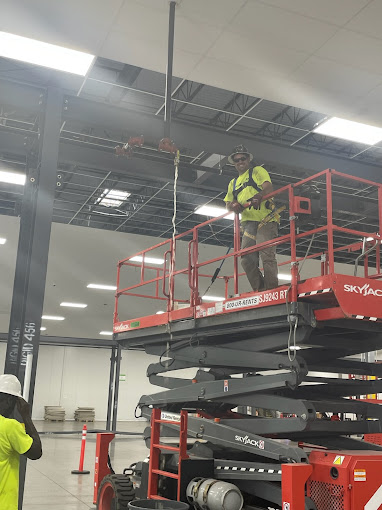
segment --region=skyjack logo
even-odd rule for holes
[[[254,446],[260,449],[264,449],[265,445],[263,440],[260,440],[250,439],[248,435],[244,436],[235,435],[235,441],[242,443],[245,445],[249,444],[252,446]]]
[[[382,297],[382,289],[372,289],[369,284],[366,284],[362,286],[363,287],[353,285],[345,284],[344,287],[345,292],[349,292],[357,294],[364,296],[373,295],[373,296]]]

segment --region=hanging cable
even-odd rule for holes
[[[224,263],[226,259],[222,259],[221,263],[220,264],[216,269],[211,279],[211,283],[210,284],[204,293],[201,297],[202,298],[206,295],[217,278]],[[232,248],[232,244],[234,243],[231,243],[226,252],[226,255],[229,255],[228,254]]]
[[[288,300],[288,296],[292,286],[292,283],[288,287],[286,294],[286,301],[287,313],[289,320],[289,325],[288,348],[288,357],[289,361],[293,362],[296,358],[296,337],[298,322],[298,315],[296,318],[294,325],[292,324],[291,319]],[[313,234],[310,241],[303,260],[299,266],[298,275],[300,275],[301,271],[308,256],[310,252],[315,236],[315,234]],[[293,348],[291,349],[292,329],[293,331]],[[293,350],[293,355],[291,354],[291,350]]]

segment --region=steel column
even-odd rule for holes
[[[116,358],[116,348],[114,345],[111,350],[110,365],[109,385],[108,398],[107,413],[106,430],[110,431],[113,403],[113,398],[114,378]]]
[[[165,138],[170,138],[171,124],[171,101],[172,87],[173,65],[174,32],[175,14],[176,1],[170,1],[169,20],[168,45],[168,57],[166,77],[166,84],[165,107],[165,125],[164,134]]]
[[[122,348],[120,343],[119,342],[117,346],[116,363],[115,375],[114,388],[113,409],[112,426],[112,430],[115,431],[116,429],[117,418],[118,408],[119,384],[120,372],[121,352]]]
[[[32,407],[39,348],[41,320],[43,308],[50,238],[57,170],[60,132],[63,98],[62,90],[50,86],[46,91],[43,100],[44,115],[42,132],[40,134],[40,141],[38,159],[35,170],[29,172],[25,193],[20,225],[20,232],[12,304],[10,329],[8,338],[7,353],[5,371],[10,371],[18,376],[22,385],[24,382],[27,354],[33,354],[29,393],[26,397]],[[20,470],[19,508],[22,509],[26,466],[26,457],[21,457]],[[19,330],[20,338],[16,338]]]

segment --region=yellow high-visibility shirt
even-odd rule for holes
[[[243,183],[248,182],[250,173],[251,172],[254,180],[258,187],[262,190],[262,186],[264,182],[271,182],[271,179],[267,170],[259,166],[251,168],[242,174],[238,176],[235,183],[235,178],[231,180],[228,187],[228,191],[224,199],[225,202],[230,202],[234,201],[233,188],[235,184],[235,190],[239,189]],[[272,211],[266,207],[266,202],[262,202],[259,210],[255,210],[252,206],[251,209],[246,208],[241,214],[241,221],[261,221]],[[251,198],[259,192],[253,186],[247,186],[240,191],[238,195],[237,200],[240,204],[245,205],[248,201]],[[277,218],[274,218],[269,221],[277,221]]]
[[[20,455],[28,451],[32,445],[33,440],[25,431],[24,425],[13,419],[6,418],[0,415],[0,510],[18,510],[19,467],[19,459]]]

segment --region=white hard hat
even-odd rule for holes
[[[21,390],[21,386],[20,382],[16,376],[11,374],[3,374],[5,375],[0,375],[0,393],[3,393],[19,397],[22,397]]]

